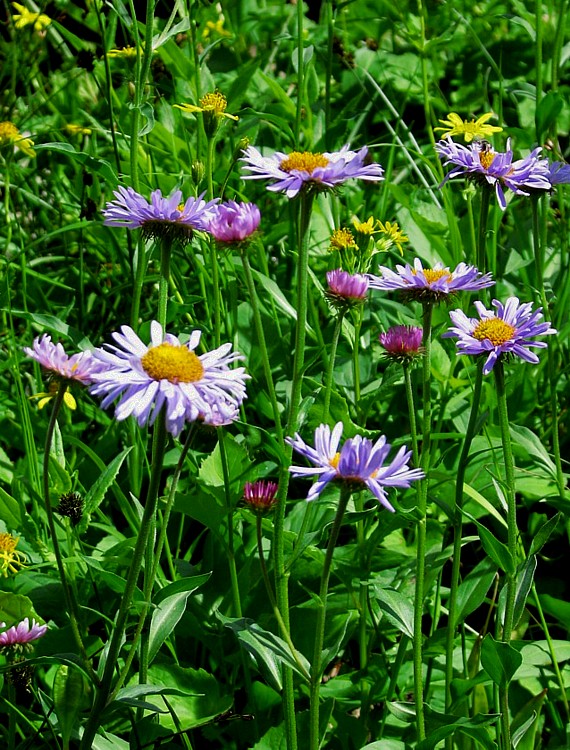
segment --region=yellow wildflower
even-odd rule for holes
[[[0,533],[0,573],[6,578],[9,572],[17,573],[19,568],[23,567],[26,560],[25,555],[15,549],[19,541],[19,537],[14,537],[8,533]]]
[[[31,399],[38,399],[38,407],[40,410],[50,402],[57,395],[59,387],[59,383],[56,379],[50,381],[48,392],[41,392],[28,397]],[[72,410],[76,410],[77,405],[76,399],[67,389],[63,397],[64,404]]]
[[[173,106],[180,109],[185,112],[192,113],[202,112],[208,114],[212,114],[219,118],[224,117],[236,120],[240,119],[238,117],[226,112],[227,100],[225,96],[218,91],[205,94],[200,100],[200,106],[187,103],[180,104],[174,104]]]
[[[42,32],[51,24],[51,19],[45,14],[37,12],[32,12],[23,5],[16,2],[12,2],[12,6],[19,13],[12,14],[16,29],[22,29],[29,25],[33,25],[35,31]]]
[[[93,132],[91,129],[77,124],[67,123],[64,128],[70,136],[89,135]]]
[[[128,45],[128,46],[121,48],[115,48],[107,51],[106,56],[109,58],[131,58],[137,56],[137,48]],[[141,52],[142,55],[142,49]]]
[[[332,234],[330,240],[330,249],[342,251],[351,248],[355,249],[358,247],[350,230],[346,228],[342,228],[340,229],[336,229]]]
[[[467,143],[471,142],[475,138],[485,138],[490,135],[502,131],[501,127],[486,124],[489,119],[495,116],[492,112],[486,113],[477,119],[463,120],[457,113],[451,112],[448,116],[447,120],[439,120],[445,127],[434,128],[434,131],[443,131],[443,137],[462,135]]]
[[[397,222],[392,223],[388,221],[384,224],[378,220],[378,231],[386,236],[379,241],[384,245],[383,249],[389,249],[392,245],[396,246],[401,255],[403,255],[403,243],[409,242],[409,238],[402,232]]]
[[[356,217],[353,218],[352,223],[355,229],[358,234],[367,235],[371,235],[378,231],[375,227],[375,220],[371,215],[366,222],[360,222],[358,218]]]
[[[204,40],[211,36],[227,37],[231,37],[231,33],[223,28],[224,18],[220,17],[216,22],[210,21],[206,23],[202,33],[202,37]]]
[[[9,144],[14,145],[30,157],[34,157],[36,154],[33,148],[33,141],[29,138],[24,137],[20,134],[18,128],[11,122],[5,121],[0,123],[0,147]]]

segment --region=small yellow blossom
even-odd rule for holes
[[[445,127],[434,128],[434,131],[443,131],[443,137],[462,135],[467,143],[471,142],[475,138],[485,138],[488,136],[502,131],[501,127],[486,124],[489,119],[495,116],[492,112],[486,113],[477,119],[463,120],[457,113],[451,112],[448,116],[447,120],[439,120]]]
[[[206,23],[202,33],[202,39],[206,39],[211,36],[228,37],[232,36],[230,32],[223,28],[224,18],[220,17],[216,22],[210,21]]]
[[[371,215],[366,222],[360,222],[358,218],[356,217],[353,218],[352,223],[356,232],[363,235],[371,235],[378,231],[375,227],[375,220]]]
[[[192,113],[200,112],[213,114],[218,118],[224,117],[236,120],[240,119],[236,116],[225,112],[227,105],[227,100],[225,96],[218,91],[215,92],[205,94],[200,100],[200,106],[187,103],[180,104],[174,104],[173,106],[185,112]]]
[[[69,123],[64,126],[64,128],[70,136],[89,135],[92,133],[92,129],[76,124]]]
[[[0,533],[0,573],[6,578],[9,572],[17,573],[19,568],[24,567],[26,560],[25,555],[15,549],[19,541],[19,537],[14,537],[8,533]]]
[[[378,221],[378,231],[385,236],[378,242],[384,245],[383,249],[388,250],[392,245],[396,246],[401,255],[403,255],[403,244],[409,242],[409,238],[402,232],[397,222],[392,223],[388,221],[383,224],[382,222]]]
[[[29,138],[22,136],[19,132],[18,128],[12,123],[8,121],[0,122],[0,147],[10,144],[14,145],[30,157],[34,157],[36,154],[33,148],[33,141]]]
[[[35,31],[42,32],[51,24],[51,19],[45,14],[37,12],[32,12],[23,5],[16,2],[12,2],[12,6],[19,13],[12,14],[16,29],[22,29],[29,25],[33,25]]]
[[[350,229],[344,228],[336,229],[332,234],[330,240],[330,249],[339,251],[346,250],[350,248],[355,249],[358,247],[353,235]]]
[[[41,392],[28,397],[31,399],[38,399],[38,407],[40,410],[50,402],[57,395],[59,388],[59,382],[55,379],[50,382],[48,392]],[[69,409],[74,410],[77,408],[77,402],[73,395],[67,389],[63,396],[64,403]]]
[[[106,56],[109,58],[132,58],[137,56],[137,48],[129,45],[122,48],[115,48],[107,51]],[[141,52],[142,55],[142,49]]]

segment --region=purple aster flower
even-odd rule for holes
[[[375,289],[388,291],[395,290],[401,290],[407,298],[422,301],[429,300],[437,302],[447,298],[454,293],[461,291],[476,291],[494,284],[490,274],[483,274],[474,267],[461,262],[452,272],[441,263],[436,263],[433,268],[424,269],[420,258],[415,258],[413,269],[408,263],[406,266],[396,265],[397,273],[384,266],[380,267],[381,276],[369,275],[371,289]]]
[[[336,269],[326,273],[328,288],[325,294],[330,303],[335,307],[339,309],[346,309],[362,302],[366,299],[369,286],[369,280],[365,275],[357,274],[351,274],[340,269]]]
[[[445,165],[451,164],[456,165],[444,178],[442,185],[448,180],[458,176],[470,176],[489,186],[494,186],[499,204],[502,210],[506,210],[506,200],[503,189],[504,185],[516,194],[529,195],[528,191],[533,189],[546,190],[550,189],[548,159],[538,158],[542,148],[536,148],[527,156],[515,162],[508,138],[505,152],[496,152],[487,141],[476,141],[468,146],[456,143],[449,137],[437,143],[435,148]]]
[[[140,426],[153,424],[163,407],[166,415],[166,428],[173,436],[177,437],[187,421],[200,420],[216,426],[230,423],[237,414],[237,409],[246,396],[245,380],[249,377],[242,366],[231,370],[229,365],[243,357],[232,351],[229,343],[199,356],[194,352],[200,340],[201,332],[194,330],[184,345],[176,336],[163,332],[161,325],[154,320],[151,325],[151,343],[147,346],[129,326],[121,326],[121,332],[112,334],[117,344],[94,350],[94,354],[107,368],[93,377],[95,383],[90,389],[91,393],[104,397],[101,405],[104,409],[119,397],[114,416],[119,420],[134,416]]]
[[[244,501],[249,508],[256,513],[263,514],[271,510],[277,501],[276,497],[278,488],[278,484],[271,481],[259,480],[253,483],[247,482],[244,488]]]
[[[22,646],[40,638],[47,632],[47,625],[39,625],[33,618],[31,626],[27,617],[16,625],[0,633],[0,648],[12,647],[17,646]],[[6,627],[6,623],[1,622],[0,627]]]
[[[424,350],[422,346],[423,330],[419,327],[400,325],[391,327],[387,332],[380,333],[379,338],[379,342],[384,349],[386,357],[404,363],[408,363],[414,358],[423,354]]]
[[[345,481],[355,485],[366,485],[380,503],[390,511],[395,511],[387,498],[385,487],[409,488],[411,482],[424,478],[422,469],[410,469],[408,463],[412,453],[402,446],[392,461],[388,466],[383,466],[391,447],[383,435],[374,443],[370,440],[359,435],[346,440],[339,452],[338,448],[344,425],[339,421],[332,431],[328,425],[321,424],[315,431],[314,442],[315,448],[308,446],[296,432],[294,439],[287,437],[287,441],[299,453],[306,457],[314,466],[309,468],[292,465],[289,469],[293,476],[319,476],[318,480],[310,489],[306,500],[314,500],[329,482],[335,480]]]
[[[114,193],[116,200],[108,202],[103,212],[105,219],[103,225],[125,227],[133,230],[140,228],[145,238],[175,240],[182,243],[190,242],[194,230],[207,231],[217,199],[207,202],[202,199],[202,195],[197,198],[191,197],[182,203],[182,191],[176,190],[169,198],[163,197],[160,188],[152,192],[150,203],[132,188],[119,187]]]
[[[529,351],[529,347],[546,348],[547,343],[533,340],[536,336],[554,334],[558,332],[551,327],[548,321],[542,321],[542,307],[532,312],[532,303],[520,303],[518,298],[510,297],[504,305],[496,299],[491,302],[497,311],[487,310],[480,301],[474,303],[480,319],[467,317],[463,311],[456,310],[449,313],[454,325],[442,337],[456,337],[458,354],[463,355],[487,355],[483,370],[484,375],[490,373],[501,355],[515,355],[528,362],[535,364],[540,360],[534,352]]]
[[[207,231],[219,242],[226,243],[238,243],[250,237],[258,228],[261,218],[259,208],[254,203],[239,203],[231,200],[227,202],[217,205],[213,210]]]
[[[549,165],[548,175],[548,179],[551,185],[554,186],[560,184],[566,184],[570,183],[570,164],[559,161],[555,161]]]
[[[356,152],[349,150],[349,145],[344,145],[340,151],[328,153],[294,152],[288,154],[277,152],[265,158],[253,145],[244,150],[244,157],[240,160],[246,163],[245,167],[251,174],[245,175],[243,179],[266,179],[272,181],[267,190],[278,192],[285,192],[288,198],[293,198],[304,188],[312,188],[320,190],[331,189],[351,178],[358,178],[369,181],[378,181],[383,179],[383,168],[377,163],[367,163],[368,150],[366,146]]]

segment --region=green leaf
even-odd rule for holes
[[[483,603],[496,575],[497,569],[495,564],[490,559],[483,559],[466,577],[459,586],[457,592],[455,627],[462,622]]]
[[[256,744],[252,748],[252,750],[287,750],[287,739],[285,731],[285,726],[282,722],[282,724],[270,728]]]
[[[536,112],[537,133],[544,134],[556,121],[564,106],[564,99],[559,93],[551,91],[546,94],[541,100]]]
[[[520,425],[510,424],[509,429],[511,437],[515,446],[521,447],[526,455],[531,457],[545,468],[551,478],[556,479],[556,466],[545,448],[544,444],[537,435],[527,428]]]
[[[247,651],[253,656],[260,671],[272,687],[278,691],[282,690],[282,665],[286,665],[298,674],[304,677],[310,673],[310,664],[304,656],[297,651],[297,657],[305,671],[305,675],[301,670],[290,649],[286,642],[272,633],[263,629],[252,620],[244,618],[227,618],[217,612],[217,616],[226,627],[233,631],[243,647]]]
[[[537,564],[537,559],[535,555],[528,557],[521,567],[517,575],[516,586],[515,603],[513,617],[513,627],[516,628],[522,617],[528,596],[533,583]],[[506,587],[503,588],[506,592]]]
[[[125,458],[132,451],[132,446],[129,446],[116,456],[102,472],[86,494],[84,500],[84,515],[78,531],[83,532],[87,527],[90,514],[97,508],[104,498],[106,493],[111,485],[113,484]]]
[[[408,597],[393,589],[383,588],[375,584],[374,587],[374,595],[380,605],[382,613],[398,630],[413,639],[413,606]]]
[[[31,620],[32,618],[44,622],[37,615],[34,610],[32,602],[28,597],[23,595],[5,592],[0,592],[0,621],[5,622],[8,628],[20,622],[27,617]]]
[[[88,697],[88,687],[82,673],[74,667],[63,663],[56,671],[53,687],[53,697],[54,709],[57,716],[64,747],[68,747],[69,740],[74,729],[78,726],[80,713],[89,704]]]
[[[464,515],[470,519],[477,527],[483,548],[487,554],[500,569],[507,573],[515,574],[515,563],[510,552],[505,544],[501,542],[482,524],[475,518],[468,513],[464,512]]]
[[[0,486],[0,517],[4,522],[7,528],[8,529],[17,530],[21,528],[22,520],[21,509],[19,503],[2,488]]]
[[[78,152],[71,144],[64,142],[49,142],[51,143],[37,144],[33,147],[36,151],[47,150],[57,153],[64,154],[83,165],[86,169],[99,174],[111,185],[117,184],[118,178],[111,164],[106,160],[94,157],[84,152]]]
[[[532,697],[517,713],[513,718],[511,726],[513,746],[519,750],[534,750],[535,746],[536,733],[539,726],[539,720],[542,707],[544,701],[548,690],[546,688],[537,695]]]
[[[481,651],[481,661],[483,668],[494,683],[500,687],[506,687],[521,664],[523,660],[522,654],[509,644],[495,640],[491,634],[487,634],[482,642]]]
[[[536,555],[546,543],[556,528],[562,515],[559,511],[556,515],[546,521],[543,525],[533,537],[530,548],[529,555]]]

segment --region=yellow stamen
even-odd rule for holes
[[[515,332],[515,327],[507,323],[503,320],[499,318],[492,318],[478,323],[471,335],[478,341],[483,341],[487,339],[495,346],[499,346],[511,340]]]
[[[225,96],[218,91],[211,93],[206,93],[200,100],[200,104],[203,110],[212,111],[217,114],[221,114],[225,112],[227,105],[227,100]]]
[[[452,274],[448,270],[444,269],[424,269],[423,273],[426,280],[430,284],[442,278],[446,278],[450,282],[452,279]],[[415,276],[418,273],[414,268],[412,272]]]
[[[350,248],[358,248],[352,233],[349,229],[345,228],[336,229],[331,236],[330,243],[331,250],[346,250]]]
[[[19,541],[19,537],[14,537],[8,533],[0,533],[0,573],[7,578],[8,572],[17,573],[19,568],[23,567],[26,560],[25,555],[15,549]]]
[[[283,171],[290,172],[293,170],[302,171],[312,174],[315,169],[319,167],[326,167],[330,161],[321,153],[301,152],[293,152],[280,163],[280,167]]]
[[[141,358],[141,363],[146,373],[153,379],[158,381],[165,379],[175,384],[197,382],[203,377],[204,369],[198,357],[185,346],[176,346],[165,342],[151,349]]]
[[[480,163],[485,170],[488,170],[492,164],[495,158],[496,154],[491,151],[480,151],[479,154]]]
[[[340,459],[340,452],[337,452],[333,458],[329,461],[330,466],[336,469],[338,468],[339,461]]]

